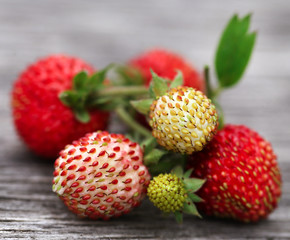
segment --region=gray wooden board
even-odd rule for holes
[[[290,164],[289,160],[290,110],[290,1],[285,0],[205,1],[155,0],[144,1],[125,0],[121,1],[99,1],[81,0],[77,1],[53,0],[48,1],[24,0],[0,0],[0,125],[1,129],[0,140],[0,170],[0,239],[290,239]],[[80,220],[67,210],[51,189],[53,167],[51,162],[46,162],[30,153],[16,135],[12,123],[9,96],[13,82],[21,70],[28,64],[43,56],[54,53],[64,53],[81,57],[99,69],[111,62],[123,62],[148,48],[159,46],[170,49],[183,55],[199,69],[205,64],[211,64],[219,35],[226,22],[233,13],[245,14],[249,12],[253,13],[252,30],[258,30],[258,40],[252,60],[243,80],[236,88],[226,91],[221,98],[227,122],[239,124],[245,124],[254,129],[271,142],[277,154],[283,177],[283,194],[279,207],[268,219],[257,224],[242,224],[229,221],[209,220],[200,220],[186,216],[183,225],[177,225],[172,217],[167,218],[163,216],[147,201],[128,215],[111,221],[98,221]],[[122,127],[114,120],[110,131],[122,131]]]

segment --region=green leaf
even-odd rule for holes
[[[78,103],[79,99],[79,97],[77,93],[77,92],[69,90],[65,91],[63,91],[63,92],[59,94],[59,98],[63,104],[69,107],[73,107],[74,106]]]
[[[140,100],[130,101],[131,105],[139,112],[145,115],[148,115],[150,111],[150,107],[153,101],[153,99],[144,99]]]
[[[103,87],[104,87],[103,83],[104,83],[107,73],[113,66],[113,64],[111,64],[104,68],[105,69],[100,70],[91,76],[89,80],[89,85],[90,91],[94,91],[98,90]]]
[[[88,111],[83,108],[79,109],[73,109],[73,110],[75,114],[75,116],[79,122],[80,121],[82,123],[88,123],[90,120],[90,115]]]
[[[183,213],[178,211],[176,211],[175,213],[174,211],[175,218],[177,222],[177,223],[181,224],[183,221]]]
[[[177,166],[173,169],[172,168],[172,172],[171,170],[172,174],[175,174],[177,177],[182,178],[183,176],[183,168],[179,165]]]
[[[58,96],[63,104],[71,108],[77,120],[83,123],[86,123],[90,121],[90,115],[87,109],[97,106],[97,109],[110,110],[115,108],[117,99],[112,100],[103,98],[105,97],[96,98],[95,92],[105,87],[103,83],[106,77],[107,71],[113,66],[110,65],[96,73],[90,77],[88,76],[87,72],[83,71],[78,73],[74,78],[73,83],[73,90],[64,91]],[[120,101],[120,99],[117,100]]]
[[[155,165],[150,166],[150,169],[149,169],[152,176],[156,176],[160,174],[161,173],[165,173],[170,171],[176,164],[175,162],[167,160],[165,161],[163,161],[164,156],[159,163]],[[166,154],[165,157],[167,156]]]
[[[77,90],[78,91],[85,90],[85,88],[87,84],[88,79],[88,75],[87,72],[83,71],[81,72],[76,75],[75,76],[73,80],[73,89]]]
[[[157,164],[163,155],[164,155],[168,152],[158,149],[153,149],[153,150],[146,155],[145,155],[144,159],[144,163],[146,166],[153,165]]]
[[[188,191],[193,192],[195,192],[200,189],[205,182],[205,180],[196,178],[187,178],[182,181],[184,181],[185,187]]]
[[[152,79],[149,89],[150,97],[154,98],[162,96],[167,92],[168,88],[167,81],[163,78],[160,77],[152,70],[151,69]]]
[[[183,85],[183,75],[181,71],[179,69],[177,73],[177,74],[172,82],[171,81],[170,88],[173,88]]]
[[[215,68],[217,75],[218,80],[221,87],[230,87],[237,83],[242,76],[246,68],[252,53],[256,38],[256,33],[254,32],[250,33],[249,30],[251,14],[240,19],[237,15],[234,15],[229,22],[224,31],[222,35],[216,52],[215,61]]]
[[[187,198],[184,204],[183,212],[185,212],[185,213],[200,217],[201,217],[201,216],[198,211],[195,205],[191,200],[190,198]]]
[[[183,176],[185,178],[189,178],[193,170],[194,169],[190,169],[186,171]]]
[[[197,194],[192,193],[188,193],[188,197],[194,202],[203,202],[203,199],[196,195]]]
[[[146,155],[150,152],[157,146],[157,142],[155,137],[151,136],[152,137],[147,138],[140,144],[143,149],[144,155]]]

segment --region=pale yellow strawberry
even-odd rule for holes
[[[150,108],[150,124],[152,128],[152,134],[157,140],[159,144],[169,150],[186,154],[190,154],[196,151],[199,151],[203,149],[204,145],[209,142],[217,131],[218,123],[218,115],[215,107],[207,97],[201,92],[189,87],[184,87],[180,86],[172,89],[164,95],[154,101]]]

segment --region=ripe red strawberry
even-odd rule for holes
[[[204,178],[208,180],[197,193],[204,201],[198,204],[198,209],[206,215],[224,218],[231,218],[246,222],[255,221],[266,218],[276,207],[281,193],[281,178],[275,155],[269,142],[265,140],[254,131],[244,126],[227,125],[224,129],[218,132],[211,142],[207,145],[203,151],[193,154],[189,160],[188,167],[193,169],[192,177]]]
[[[60,157],[56,160],[53,183],[53,191],[57,193],[71,211],[81,217],[87,217],[93,219],[101,218],[106,219],[128,213],[133,208],[139,205],[141,201],[146,195],[146,190],[150,180],[150,175],[147,169],[143,163],[143,154],[140,146],[119,134],[110,134],[106,132],[96,132],[88,135],[68,146],[60,153]]]
[[[192,87],[202,91],[204,90],[204,83],[199,74],[193,67],[180,56],[174,53],[167,50],[159,49],[153,49],[142,54],[131,60],[129,63],[130,66],[135,67],[140,70],[145,80],[145,84],[149,87],[152,77],[150,70],[151,68],[158,76],[166,78],[172,81],[176,75],[176,71],[179,70],[183,73],[184,81],[184,86]]]
[[[105,129],[108,118],[108,114],[97,110],[91,112],[91,121],[86,124],[81,123],[77,121],[71,109],[63,105],[58,97],[60,93],[71,88],[73,77],[79,72],[84,70],[89,73],[93,73],[93,68],[81,60],[76,58],[60,55],[56,55],[47,57],[36,62],[28,67],[19,77],[15,83],[12,93],[12,102],[14,123],[19,134],[30,149],[40,156],[49,157],[56,157],[59,151],[68,143],[84,135],[85,133]]]

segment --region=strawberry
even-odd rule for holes
[[[149,183],[150,175],[147,169],[143,164],[143,154],[139,145],[119,134],[110,134],[107,132],[97,132],[89,134],[70,145],[67,145],[65,149],[61,151],[60,156],[55,162],[55,167],[53,183],[53,191],[57,193],[67,207],[73,212],[81,217],[87,217],[93,219],[99,219],[97,218],[107,219],[125,214],[140,204],[141,200],[145,197],[147,186]]]
[[[181,71],[184,77],[184,86],[192,87],[202,91],[206,90],[205,89],[204,82],[199,74],[194,67],[193,67],[185,60],[177,54],[167,50],[158,48],[147,51],[129,61],[128,65],[133,68],[139,70],[141,76],[146,86],[149,86],[152,79],[152,76],[150,70],[153,70],[156,74],[169,80],[173,80],[176,74],[177,70]],[[137,113],[136,119],[143,125],[150,129],[150,128],[145,117]],[[135,74],[135,79],[139,79],[138,75]]]
[[[175,53],[162,49],[153,49],[142,54],[129,61],[129,65],[136,68],[140,70],[143,77],[145,81],[145,85],[149,87],[152,77],[150,71],[151,68],[156,74],[169,80],[173,80],[176,74],[177,70],[181,71],[184,77],[184,86],[187,86],[195,88],[199,90],[204,90],[204,83],[199,74],[189,63],[180,56]]]
[[[192,171],[193,170],[189,170],[183,174],[183,170],[181,166],[176,166],[170,173],[160,174],[152,179],[149,184],[148,189],[148,196],[150,201],[158,208],[163,212],[167,214],[174,213],[177,222],[182,222],[183,213],[185,213],[200,217],[199,213],[196,208],[195,203],[203,200],[194,193],[204,184],[205,180],[194,178],[189,178]]]
[[[151,179],[148,189],[148,196],[151,202],[156,206],[162,211],[166,213],[179,211],[182,209],[187,196],[186,190],[183,182],[176,175],[170,174],[161,174]]]
[[[235,125],[226,125],[225,128],[217,133],[211,142],[207,145],[203,151],[194,154],[189,158],[188,167],[193,169],[192,177],[204,178],[208,179],[201,189],[197,193],[204,201],[198,205],[198,209],[206,215],[224,218],[231,218],[246,222],[254,222],[267,217],[277,205],[281,194],[281,178],[275,155],[269,142],[263,139],[259,134],[245,126]]]
[[[93,72],[93,68],[81,60],[76,58],[60,55],[56,55],[47,57],[36,62],[23,71],[15,83],[12,93],[12,101],[13,115],[15,126],[20,136],[32,151],[41,156],[51,158],[56,157],[59,151],[68,143],[82,136],[88,132],[105,129],[109,117],[107,113],[96,110],[90,112],[91,121],[85,124],[77,121],[71,109],[63,105],[59,99],[60,93],[71,88],[73,77],[79,72],[84,70],[91,74]]]
[[[173,88],[153,102],[150,108],[150,125],[152,128],[152,134],[157,140],[159,144],[169,150],[171,150],[185,154],[190,154],[195,151],[201,151],[205,144],[211,140],[217,129],[218,123],[217,119],[218,119],[215,107],[207,97],[203,93],[192,88],[180,86],[176,88]]]

